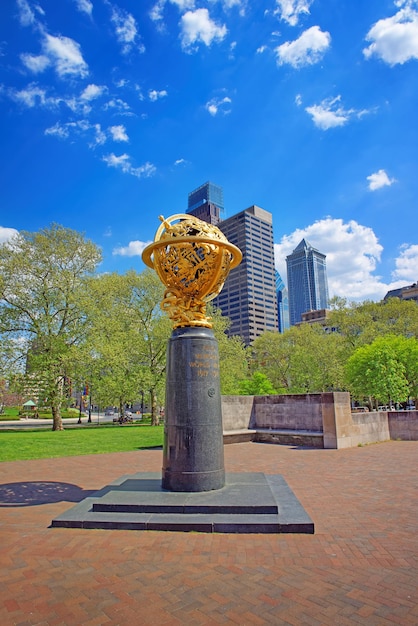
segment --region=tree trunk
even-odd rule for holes
[[[53,420],[52,430],[55,431],[60,430],[58,431],[64,430],[63,425],[61,414],[59,406],[53,406],[51,407]]]
[[[158,426],[159,424],[159,415],[157,412],[157,400],[156,395],[154,389],[150,390],[151,398],[151,425],[154,426]]]

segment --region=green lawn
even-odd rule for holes
[[[56,431],[36,429],[16,431],[0,431],[0,461],[28,460],[33,459],[80,455],[97,454],[115,452],[130,451],[161,446],[163,442],[163,426],[156,426],[132,425],[128,424],[121,426],[116,425],[102,426],[92,426],[77,428],[71,428],[61,431]]]
[[[36,413],[39,419],[52,419],[52,415],[50,410],[46,409],[40,409],[37,411],[25,411],[21,414],[22,409],[20,409],[17,407],[6,407],[3,413],[0,414],[0,420],[5,421],[20,420],[20,418],[25,416],[34,417]],[[68,408],[70,409],[64,409],[61,411],[61,415],[62,419],[78,417],[79,413],[79,409]]]

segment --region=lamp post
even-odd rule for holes
[[[92,388],[90,384],[89,402],[88,419],[88,423],[91,423],[92,421],[91,417],[92,409]]]
[[[79,404],[79,411],[78,424],[80,424],[82,423],[81,419],[82,409],[82,391],[80,391]]]
[[[141,397],[141,419],[143,419],[144,409],[144,391],[142,390],[140,391]]]

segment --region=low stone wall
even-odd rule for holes
[[[409,440],[418,440],[418,411],[374,412],[351,413],[350,396],[346,391],[329,393],[259,396],[222,396],[224,442],[230,442],[250,440],[263,442],[280,443],[339,449],[394,439]]]
[[[418,441],[418,411],[396,411],[387,413],[390,438],[394,440],[407,440]]]
[[[252,429],[255,424],[254,396],[233,396],[222,396],[222,411],[223,431],[235,431],[245,429]]]
[[[350,413],[350,422],[342,429],[340,429],[340,435],[337,448],[344,448],[386,441],[390,439],[388,424],[387,412],[375,412]]]
[[[296,395],[280,395],[258,396],[254,397],[255,421],[253,424],[258,428],[269,429],[278,429],[305,430],[318,432],[323,430],[323,418],[322,420],[324,394],[298,394]]]

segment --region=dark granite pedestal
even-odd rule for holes
[[[227,474],[224,487],[210,492],[181,492],[169,491],[162,488],[160,473],[138,473],[122,477],[79,503],[52,521],[51,527],[102,529],[156,530],[232,533],[314,533],[314,524],[281,475],[268,476],[262,473],[249,473]]]
[[[184,492],[202,492],[220,489],[225,483],[222,416],[218,346],[212,330],[205,327],[181,327],[173,331],[167,347],[166,388],[162,482],[163,488],[173,491]]]

